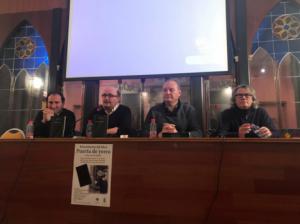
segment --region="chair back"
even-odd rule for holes
[[[25,135],[23,131],[20,129],[16,128],[12,128],[8,130],[3,133],[0,138],[3,139],[25,139]]]

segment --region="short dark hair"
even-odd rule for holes
[[[62,103],[66,102],[65,101],[65,98],[63,94],[60,92],[56,91],[52,91],[48,93],[46,98],[46,102],[48,102],[48,99],[50,95],[59,95],[61,98]]]

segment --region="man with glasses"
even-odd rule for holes
[[[150,122],[154,118],[157,125],[157,129],[158,137],[196,137],[203,136],[198,121],[196,112],[193,106],[186,103],[180,102],[181,91],[180,87],[177,81],[169,79],[165,82],[162,89],[163,93],[163,102],[151,108],[145,120],[145,135],[149,135],[150,127]]]
[[[253,88],[247,85],[238,85],[233,91],[231,100],[232,104],[231,108],[227,109],[221,113],[220,128],[220,133],[222,136],[233,137],[238,137],[242,138],[247,137],[262,137],[266,138],[271,136],[276,129],[271,118],[270,118],[268,114],[263,108],[259,108],[257,103],[255,91]]]
[[[94,117],[98,115],[103,116],[108,116],[108,128],[106,132],[107,136],[115,137],[119,137],[121,135],[129,135],[131,130],[131,111],[127,106],[120,104],[120,100],[121,96],[120,91],[116,88],[111,86],[109,87],[104,87],[101,95],[102,101],[102,105],[98,106],[92,111],[88,117],[88,120],[94,120]]]

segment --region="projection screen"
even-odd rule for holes
[[[145,77],[149,76],[156,77],[167,75],[193,75],[228,72],[228,44],[226,6],[226,0],[95,0],[70,0],[68,30],[67,55],[65,73],[65,79],[105,78],[104,79]]]

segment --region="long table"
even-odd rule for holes
[[[217,224],[250,224],[255,223],[282,224],[300,222],[300,139],[247,139],[243,140],[237,139],[206,138],[192,139],[156,139],[135,138],[131,139],[44,139],[22,140],[0,140],[0,223],[15,224],[35,223],[52,224],[68,223],[73,224],[102,223],[107,224],[164,224],[168,223],[183,224],[206,223]],[[111,181],[111,204],[110,208],[78,205],[71,205],[71,196],[74,150],[75,144],[113,144],[112,176]]]

